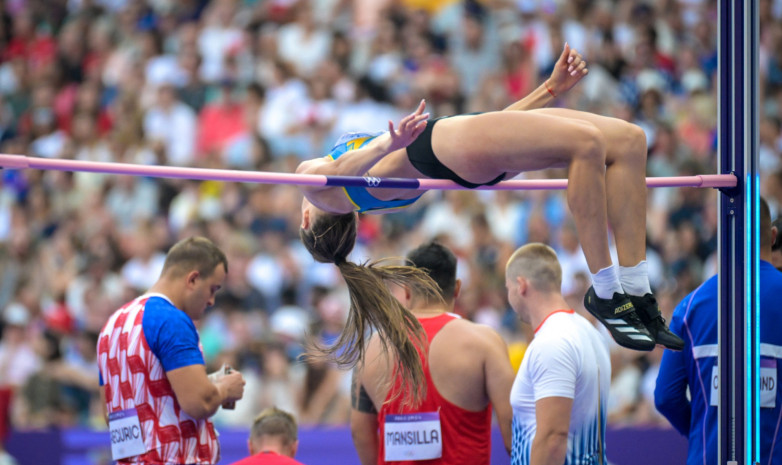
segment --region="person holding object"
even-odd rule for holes
[[[303,465],[294,459],[299,445],[296,419],[289,413],[275,407],[270,407],[262,411],[255,419],[252,425],[248,445],[250,456],[237,462],[232,465]]]
[[[513,411],[511,464],[518,465],[606,464],[607,460],[605,448],[606,411],[611,375],[610,356],[606,341],[590,322],[570,309],[561,292],[561,267],[553,249],[539,242],[522,246],[513,253],[506,266],[506,284],[509,303],[521,320],[535,329],[534,337],[526,351],[511,391],[510,400]]]
[[[525,98],[500,111],[444,117],[429,120],[424,101],[396,127],[389,121],[388,131],[379,134],[357,133],[343,135],[328,155],[302,162],[297,169],[298,174],[366,176],[368,187],[303,186],[301,240],[316,261],[337,264],[351,289],[352,315],[337,347],[350,347],[350,357],[338,356],[337,361],[349,366],[361,359],[364,328],[369,317],[383,311],[367,302],[354,285],[375,271],[370,267],[353,264],[346,259],[354,244],[358,212],[374,213],[391,211],[411,205],[424,193],[419,190],[371,187],[373,177],[447,178],[469,189],[494,184],[524,172],[556,167],[568,167],[567,199],[594,283],[585,297],[585,307],[605,325],[619,345],[648,352],[658,344],[680,351],[683,341],[667,329],[649,285],[646,258],[646,139],[642,128],[626,121],[563,108],[542,108],[577,83],[588,71],[585,60],[566,44],[550,78]],[[392,340],[394,334],[404,334],[400,321],[411,322],[407,319],[384,318],[388,325],[377,327],[380,337],[390,341],[402,364],[402,373],[412,384],[411,373],[420,371],[412,355],[411,342]],[[616,237],[619,266],[612,263],[608,239],[609,224]],[[420,335],[420,326],[413,325]]]
[[[510,449],[511,412],[509,398],[513,375],[506,344],[498,333],[489,327],[465,320],[451,313],[462,282],[456,278],[457,258],[447,247],[435,242],[419,246],[407,255],[407,261],[417,268],[425,271],[437,284],[441,291],[440,298],[433,298],[413,287],[401,289],[401,301],[423,325],[428,344],[418,352],[425,372],[425,395],[421,403],[414,407],[405,405],[402,393],[405,388],[394,374],[397,365],[391,354],[383,351],[377,337],[371,338],[367,350],[367,361],[354,370],[352,395],[351,428],[354,443],[362,465],[381,463],[414,464],[423,459],[427,464],[472,465],[490,464],[492,408],[496,415],[506,448]],[[407,439],[411,433],[418,439],[412,444]]]
[[[706,465],[717,464],[718,448],[718,404],[719,400],[718,339],[718,314],[719,280],[716,274],[683,299],[675,309],[671,321],[671,329],[684,337],[685,347],[681,352],[664,351],[657,378],[654,396],[656,409],[689,441],[687,465]],[[776,226],[772,226],[769,206],[765,199],[761,198],[759,211],[760,221],[759,267],[760,293],[760,464],[782,464],[782,431],[779,426],[782,415],[782,391],[778,385],[782,363],[782,309],[779,304],[779,297],[782,293],[782,273],[772,265],[772,248],[778,233]]]
[[[213,383],[218,381],[224,375],[230,374],[234,372],[233,368],[227,364],[223,364],[220,369],[216,372],[208,375],[209,380],[213,382]],[[236,403],[235,401],[228,401],[222,404],[222,408],[226,410],[231,410],[235,409]]]
[[[168,251],[160,277],[147,293],[126,304],[112,315],[101,331],[97,347],[102,400],[110,430],[112,457],[121,464],[142,464],[213,465],[219,460],[219,445],[214,426],[208,419],[222,404],[229,404],[242,398],[245,382],[240,372],[218,373],[210,378],[207,374],[197,331],[194,324],[214,302],[215,294],[222,286],[228,270],[227,260],[223,252],[208,239],[201,237],[191,237],[178,242]]]

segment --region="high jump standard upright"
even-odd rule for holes
[[[723,465],[757,465],[760,459],[759,442],[760,359],[759,326],[759,191],[758,166],[758,41],[759,30],[758,5],[756,0],[718,0],[719,110],[718,144],[720,173],[735,173],[737,180],[736,188],[721,189],[720,201],[719,254],[720,259],[719,282],[719,402],[718,407],[719,429],[719,445],[718,464]]]

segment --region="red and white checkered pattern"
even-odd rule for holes
[[[100,372],[104,382],[105,396],[109,413],[134,408],[138,413],[145,445],[148,452],[142,455],[123,459],[118,463],[137,463],[154,465],[185,464],[211,465],[219,461],[219,445],[213,424],[207,420],[196,420],[181,410],[160,361],[150,349],[141,327],[145,305],[149,296],[142,296],[122,307],[113,314],[101,332],[98,344],[98,359]]]

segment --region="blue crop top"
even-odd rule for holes
[[[371,195],[365,187],[343,187],[344,192],[357,211],[361,213],[380,213],[387,210],[399,209],[404,208],[414,203],[423,194],[409,199],[383,200],[378,199]],[[350,133],[340,137],[332,150],[326,157],[331,160],[335,160],[348,151],[356,150],[365,146],[380,134]]]

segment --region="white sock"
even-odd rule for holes
[[[651,291],[648,275],[648,267],[645,259],[633,267],[627,267],[619,266],[619,279],[622,287],[628,295],[637,296],[643,296]]]
[[[618,277],[617,268],[614,264],[598,271],[598,273],[591,275],[594,289],[597,296],[602,299],[612,299],[614,293],[625,293]]]

